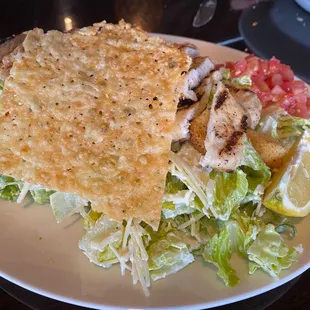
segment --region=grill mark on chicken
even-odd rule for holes
[[[227,143],[224,147],[219,153],[220,156],[223,152],[231,152],[234,146],[238,143],[239,139],[243,136],[244,132],[242,131],[234,131],[230,138],[228,139]]]
[[[248,116],[244,115],[241,120],[241,126],[244,132],[248,131],[247,130],[248,125],[247,120],[248,122]]]
[[[189,99],[181,99],[178,104],[178,109],[186,108],[193,104],[194,102],[193,100]]]
[[[218,96],[216,100],[216,105],[215,103],[214,110],[215,110],[219,109],[224,103],[225,101],[228,97],[228,93],[226,89],[222,91]]]

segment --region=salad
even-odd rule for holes
[[[291,69],[274,58],[267,62],[251,55],[236,63],[229,62],[219,66],[206,78],[205,82],[211,82],[207,100],[207,109],[211,110],[216,96],[219,83],[224,87],[226,92],[237,93],[241,90],[256,96],[263,108],[259,112],[257,122],[253,121],[245,136],[238,142],[242,152],[237,154],[240,158],[233,169],[207,167],[201,163],[207,160],[204,148],[207,144],[200,145],[192,139],[178,140],[173,143],[162,205],[162,215],[158,230],[154,231],[151,226],[132,218],[121,223],[112,220],[103,214],[92,210],[90,203],[74,194],[57,192],[33,185],[5,176],[0,176],[0,199],[21,202],[29,192],[34,200],[38,204],[49,203],[58,223],[77,212],[81,215],[85,233],[78,246],[92,263],[107,269],[118,263],[122,276],[128,271],[132,276],[134,285],[139,282],[147,296],[152,281],[157,281],[181,270],[196,260],[201,259],[217,268],[218,275],[228,288],[239,284],[239,277],[230,261],[232,255],[238,255],[247,261],[249,274],[254,274],[259,268],[274,278],[278,278],[282,270],[287,269],[298,260],[298,256],[302,251],[302,246],[297,244],[290,248],[286,243],[286,235],[293,236],[298,233],[290,218],[306,216],[310,211],[310,180],[310,101],[306,84],[295,79]],[[197,89],[197,99],[202,99]],[[193,118],[188,125],[195,124]],[[179,111],[185,108],[180,105]],[[217,157],[216,162],[222,159]]]

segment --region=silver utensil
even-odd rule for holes
[[[197,27],[195,28],[201,27],[208,23],[213,17],[217,6],[217,0],[203,0],[200,4],[199,8],[193,20],[193,24],[192,22],[193,27]]]

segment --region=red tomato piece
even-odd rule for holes
[[[277,73],[273,75],[272,74],[271,80],[271,84],[273,87],[277,85],[281,86],[283,83],[283,78],[281,74]]]
[[[294,74],[290,67],[286,65],[282,64],[281,65],[280,73],[282,76],[284,81],[285,80],[290,81],[294,79]]]
[[[271,93],[274,95],[284,95],[287,93],[280,87],[282,86],[276,85],[272,88]]]
[[[247,66],[247,61],[244,59],[243,59],[239,61],[235,64],[234,69],[232,73],[232,77],[239,77],[246,74],[243,73],[245,73]]]
[[[225,66],[231,70],[231,77],[237,77],[248,76],[251,78],[252,82],[251,90],[257,94],[264,107],[274,103],[277,103],[290,114],[307,118],[310,118],[310,98],[308,98],[308,90],[305,83],[299,80],[294,80],[294,74],[290,67],[281,63],[279,60],[274,57],[269,61],[258,58],[252,54],[234,64],[228,61]]]

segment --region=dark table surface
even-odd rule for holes
[[[52,29],[65,30],[64,17],[69,17],[72,21],[73,27],[82,27],[98,21],[104,20],[115,23],[122,18],[129,22],[150,32],[163,33],[190,37],[213,42],[239,49],[248,51],[238,31],[238,20],[242,10],[256,2],[255,0],[219,0],[217,9],[213,19],[206,25],[200,28],[192,28],[192,21],[200,2],[199,0],[96,0],[81,1],[73,0],[57,0],[53,1],[27,0],[15,0],[14,2],[8,1],[1,3],[0,38],[5,38],[10,36],[35,27],[40,27],[46,30]],[[261,310],[310,309],[310,295],[307,290],[310,282],[310,269],[300,277],[276,289],[256,297],[237,303],[217,308],[222,310],[235,309],[241,310],[246,309]],[[0,278],[0,310],[18,309],[25,310],[31,309],[46,310],[55,309],[59,310],[66,309],[87,309],[52,300],[28,291]]]

